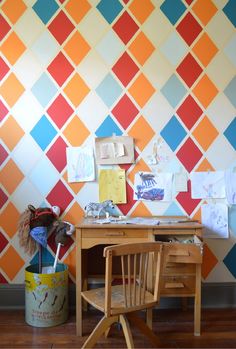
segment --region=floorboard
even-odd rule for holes
[[[202,332],[200,337],[194,337],[193,332],[193,313],[192,309],[185,311],[178,309],[161,309],[155,311],[154,316],[153,330],[158,336],[160,340],[160,348],[236,348],[236,309],[206,309],[202,310],[202,320],[201,324]],[[32,327],[25,323],[24,314],[24,310],[0,310],[0,348],[11,349],[17,348],[52,349],[70,349],[80,348],[89,334],[96,325],[102,315],[92,310],[84,314],[84,337],[77,337],[75,334],[75,315],[72,311],[66,323],[55,327],[42,328]],[[126,348],[125,341],[122,333],[116,325],[111,330],[109,338],[102,337],[95,348]],[[152,347],[146,338],[138,332],[135,328],[131,328],[133,333],[135,348],[150,348]]]

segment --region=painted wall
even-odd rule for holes
[[[37,207],[41,205],[59,205],[63,211],[62,218],[75,223],[82,214],[84,206],[90,201],[98,201],[98,182],[71,184],[67,183],[66,156],[66,146],[94,145],[94,137],[108,136],[114,134],[134,136],[136,163],[120,167],[126,168],[128,202],[116,208],[120,213],[126,215],[182,214],[201,219],[200,207],[204,200],[192,200],[191,195],[191,183],[188,181],[188,193],[178,193],[171,203],[136,202],[132,199],[134,175],[137,171],[154,171],[173,172],[186,171],[189,175],[192,171],[223,170],[236,165],[236,30],[236,0],[23,0],[1,0],[0,5],[0,110],[1,129],[0,162],[1,195],[0,268],[0,283],[24,283],[24,268],[30,263],[37,261],[37,254],[29,257],[19,246],[17,223],[20,215],[30,203]],[[230,211],[230,238],[226,240],[205,240],[205,249],[203,271],[203,281],[236,281],[236,210],[232,207]],[[69,265],[71,280],[75,279],[75,246],[73,237],[67,246],[62,249],[60,259]],[[159,142],[158,153],[160,157],[158,165],[151,169],[147,159],[152,153],[154,140]],[[44,260],[52,260],[55,252],[54,239],[49,239],[48,248],[44,253]]]

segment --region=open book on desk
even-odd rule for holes
[[[168,224],[185,223],[199,223],[199,221],[194,219],[191,219],[187,217],[185,218],[186,217],[180,218],[181,217],[177,218],[164,217],[159,219],[160,224]]]
[[[107,217],[109,218],[99,219],[96,220],[92,223],[99,224],[127,224],[142,225],[146,225],[151,226],[158,225],[160,224],[160,220],[156,218],[135,217],[131,218],[127,218],[111,217]]]

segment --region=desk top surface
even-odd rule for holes
[[[184,229],[200,229],[204,226],[197,221],[184,216],[157,216],[155,217],[123,217],[119,219],[119,217],[110,217],[107,219],[104,217],[99,218],[87,217],[81,218],[77,225],[76,223],[76,228],[80,228],[84,229],[88,228],[105,229],[113,228],[114,229],[118,228],[129,229]],[[155,221],[157,222],[155,225]]]

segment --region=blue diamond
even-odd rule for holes
[[[236,116],[224,132],[224,135],[236,151]]]
[[[163,129],[160,134],[172,150],[173,151],[175,150],[184,138],[185,137],[187,133],[175,116],[174,115],[171,119]]]
[[[173,74],[162,88],[161,91],[173,108],[175,108],[180,101],[182,100],[185,95],[187,90],[186,89],[177,77]]]
[[[109,24],[111,24],[121,11],[123,8],[123,7],[118,0],[102,0],[98,3],[97,8]]]
[[[165,0],[163,4],[159,7],[173,25],[176,23],[186,10],[186,6],[183,4],[181,0]]]
[[[46,117],[47,116],[42,116],[41,118],[31,131],[30,133],[31,135],[43,151],[44,150],[45,150],[55,136],[56,136],[57,132]]]
[[[46,197],[50,191],[51,191],[58,179],[58,172],[50,160],[46,157],[42,157],[33,168],[30,173],[29,179],[39,191],[39,192],[43,194],[44,197]]]
[[[36,82],[31,89],[34,95],[43,107],[47,107],[46,106],[55,95],[57,91],[57,89],[54,84],[51,80],[46,74],[47,73],[43,73],[39,79]]]
[[[164,213],[165,216],[182,216],[184,215],[183,210],[181,210],[179,206],[178,207],[177,203],[173,202]]]
[[[122,135],[122,131],[119,129],[117,125],[109,115],[100,126],[95,133],[97,137],[108,137],[113,135],[114,133],[117,137],[118,136]]]
[[[59,7],[55,0],[47,0],[46,6],[45,4],[45,0],[37,0],[35,4],[34,3],[33,8],[36,13],[45,25],[48,22],[55,13]]]
[[[223,9],[223,11],[230,21],[231,21],[235,28],[236,26],[236,1],[234,0],[229,0],[228,2]]]
[[[120,86],[112,76],[111,74],[108,74],[96,89],[97,94],[98,94],[105,104],[109,107],[111,107],[120,95],[122,91],[122,89]]]
[[[236,278],[236,262],[235,264],[236,256],[236,244],[234,244],[234,245],[227,255],[226,256],[223,261],[226,266],[233,276]]]
[[[224,51],[228,57],[232,62],[236,68],[236,32],[233,36],[228,42],[224,49]]]
[[[236,109],[236,77],[234,77],[225,89],[224,92],[226,96],[227,96],[230,101],[234,106]]]

